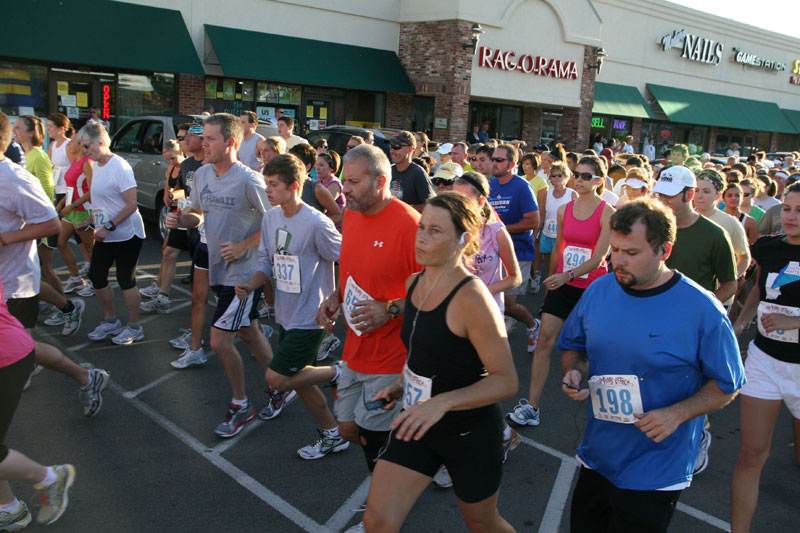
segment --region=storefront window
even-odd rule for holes
[[[32,115],[43,116],[47,115],[47,84],[48,76],[47,67],[0,61],[0,110],[7,115],[12,116]]]
[[[522,107],[475,101],[470,101],[470,109],[469,124],[481,124],[485,121],[489,121],[489,136],[503,140],[510,140],[519,139],[521,135]]]
[[[369,128],[380,128],[383,122],[385,106],[385,95],[382,93],[373,93],[352,91],[348,91],[345,96],[345,125],[354,125]]]
[[[117,115],[122,123],[135,116],[146,114],[158,114],[175,111],[175,78],[173,74],[167,73],[157,73],[150,75],[128,74],[119,73],[117,108]]]
[[[542,123],[540,143],[552,146],[561,139],[561,125],[562,115],[558,113],[543,112],[542,117]]]
[[[430,138],[433,134],[434,116],[434,108],[435,100],[433,97],[415,96],[413,100],[414,105],[412,119],[412,131],[424,131]]]
[[[260,120],[270,121],[274,119],[276,110],[281,109],[283,113],[296,119],[301,102],[302,87],[297,85],[291,85],[227,78],[206,77],[205,82],[205,103],[213,106],[215,112],[224,112],[239,116],[245,111],[255,111]]]

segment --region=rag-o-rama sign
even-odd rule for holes
[[[537,56],[530,54],[517,55],[514,51],[504,51],[487,47],[480,47],[478,58],[478,67],[507,70],[516,70],[526,73],[530,73],[553,78],[578,80],[577,66],[575,61],[564,61],[557,59],[549,59],[543,56]]]

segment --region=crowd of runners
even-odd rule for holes
[[[105,369],[80,367],[55,347],[32,338],[40,312],[63,336],[128,346],[148,337],[139,320],[143,313],[168,314],[178,258],[185,252],[191,259],[191,319],[168,343],[180,352],[170,364],[176,371],[207,364],[209,347],[222,363],[232,394],[214,431],[219,438],[233,438],[254,418],[274,419],[297,397],[314,418],[320,437],[296,451],[306,461],[360,446],[372,478],[363,522],[350,530],[397,531],[431,480],[455,493],[464,522],[471,531],[514,531],[496,510],[504,462],[521,440],[516,428],[547,423],[545,390],[553,350],[561,351],[561,389],[570,399],[587,402],[588,422],[576,457],[581,466],[570,509],[571,531],[666,531],[681,492],[708,464],[713,412],[740,396],[741,444],[732,482],[731,529],[748,532],[779,409],[785,403],[792,414],[798,465],[800,461],[800,174],[797,152],[769,165],[760,151],[747,160],[732,151],[724,165],[675,144],[663,159],[635,153],[629,141],[616,150],[599,145],[576,154],[558,144],[525,153],[524,143],[476,138],[477,143],[445,143],[434,153],[424,132],[401,131],[389,139],[389,156],[367,137],[351,137],[344,155],[292,134],[292,117],[280,117],[279,136],[264,138],[255,132],[257,117],[249,111],[238,117],[223,112],[178,127],[177,138],[165,142],[167,229],[157,282],[137,286],[137,262],[146,235],[136,200],[137,186],[130,163],[112,152],[104,124],[92,120],[76,133],[62,113],[39,117],[0,118],[0,309],[0,530],[20,530],[33,520],[27,505],[14,496],[8,481],[29,482],[41,495],[40,523],[53,523],[65,511],[76,472],[72,465],[43,466],[3,444],[14,412],[33,376],[43,368],[64,374],[79,384],[83,416],[97,415],[111,376]],[[518,380],[512,356],[531,358],[530,386],[510,413],[501,412],[499,402],[517,395]],[[265,392],[247,390],[238,336],[264,370]],[[526,327],[527,347],[509,346],[508,334],[518,321]],[[546,290],[542,309],[531,312],[518,297]],[[84,329],[81,321],[88,305],[98,306],[103,320]],[[755,338],[742,354],[736,338],[755,325]],[[53,268],[56,251],[69,274],[62,280]],[[345,320],[346,338],[332,335],[337,320]],[[343,341],[342,360],[324,363]],[[335,401],[331,407],[321,387],[333,387]],[[112,266],[119,293],[109,282]],[[259,321],[269,317],[278,331]]]

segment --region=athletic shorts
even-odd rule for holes
[[[581,467],[577,483],[573,492],[570,513],[570,533],[590,533],[611,531],[618,533],[662,532],[666,533],[680,495],[681,491],[638,490],[622,489],[617,487],[600,474],[585,467]]]
[[[371,401],[378,392],[395,382],[400,374],[369,374],[357,372],[349,369],[344,361],[337,387],[337,396],[334,406],[334,413],[338,422],[354,422],[363,429],[374,431],[389,431],[392,422],[399,412],[399,409],[385,410],[381,409],[367,410],[365,406],[366,402]]]
[[[67,215],[62,219],[72,224],[72,225],[76,227],[83,222],[89,217],[89,212],[84,210],[73,210]]]
[[[189,243],[187,235],[187,231],[178,229],[171,229],[168,234],[167,241],[167,246],[181,250],[189,251]]]
[[[789,363],[773,358],[759,348],[751,341],[748,347],[747,358],[745,362],[745,370],[746,382],[741,390],[741,394],[755,398],[770,400],[782,400],[785,404],[794,418],[800,419],[800,364]]]
[[[527,293],[527,289],[531,274],[531,261],[518,261],[519,267],[522,277],[522,281],[520,285],[510,290],[505,292],[506,295],[512,296],[519,295],[523,295]]]
[[[263,288],[261,286],[253,292],[244,300],[240,300],[235,293],[235,288],[231,286],[217,285],[212,288],[218,297],[218,301],[212,323],[214,327],[221,330],[235,332],[251,325],[251,321],[258,318],[257,304],[255,304],[261,296]]]
[[[193,256],[194,269],[195,268],[208,271],[209,265],[208,250],[207,243],[199,242],[196,247]]]
[[[95,289],[102,289],[108,286],[108,275],[112,265],[116,265],[116,278],[122,290],[128,290],[136,287],[136,268],[140,251],[144,240],[136,236],[126,241],[110,242],[98,241],[93,246],[88,276]]]
[[[316,329],[306,330],[298,329],[286,330],[279,325],[278,330],[278,339],[279,343],[269,368],[279,374],[291,377],[308,365],[314,365],[319,348],[326,335],[325,329]]]
[[[419,440],[404,441],[398,440],[393,432],[378,458],[394,463],[433,478],[442,463],[446,467],[452,479],[454,492],[459,499],[467,503],[476,503],[482,501],[496,493],[499,489],[502,475],[503,454],[503,436],[504,424],[499,410],[493,414],[465,422],[462,426],[455,426],[445,431],[438,431],[435,426]]]
[[[39,296],[35,295],[31,297],[21,298],[9,298],[6,302],[9,312],[13,316],[27,329],[33,329],[36,325],[39,313]]]
[[[585,289],[579,288],[566,284],[557,289],[547,291],[544,302],[541,309],[541,313],[547,313],[563,320],[566,320],[572,310],[577,304]]]
[[[0,462],[4,461],[8,454],[8,449],[5,444],[5,438],[23,391],[23,387],[34,368],[35,359],[33,351],[22,359],[0,369]]]
[[[549,254],[553,251],[556,240],[556,238],[553,238],[542,235],[539,241],[539,247],[537,253],[545,254]]]

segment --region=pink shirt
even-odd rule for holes
[[[34,342],[32,338],[17,319],[11,315],[7,307],[2,289],[2,283],[0,283],[0,340],[0,368],[6,367],[26,357],[34,348]]]
[[[501,280],[502,278],[502,265],[499,252],[499,244],[497,238],[497,234],[504,225],[502,221],[486,222],[481,229],[480,236],[480,251],[473,257],[473,269],[475,274],[488,286]],[[504,312],[504,306],[503,293],[497,293],[493,295],[501,311]]]
[[[578,220],[573,215],[574,199],[565,206],[564,223],[562,234],[563,246],[557,272],[561,273],[575,268],[584,262],[589,260],[594,252],[596,244],[601,232],[601,218],[606,201],[602,201],[587,220]],[[566,284],[579,288],[585,289],[597,278],[608,273],[607,261],[603,259],[598,268],[583,276],[578,277]]]

